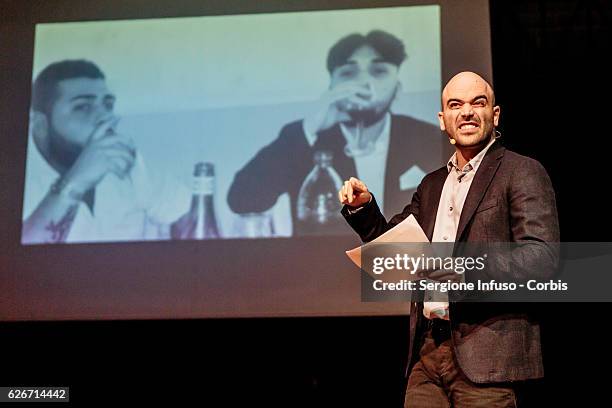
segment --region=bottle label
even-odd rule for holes
[[[212,195],[214,192],[214,177],[208,176],[193,177],[193,183],[192,188],[193,194],[202,195]]]

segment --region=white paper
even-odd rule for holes
[[[361,269],[361,254],[362,248],[373,244],[394,242],[399,243],[428,243],[429,241],[427,237],[413,215],[412,214],[400,223],[374,240],[362,246],[359,246],[346,252],[347,256]],[[414,274],[414,279],[419,279],[418,275]]]

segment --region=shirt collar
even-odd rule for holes
[[[484,149],[483,149],[466,164],[463,169],[459,169],[456,154],[456,152],[451,156],[447,163],[447,167],[449,174],[453,168],[460,173],[466,174],[473,170],[475,172],[476,172],[483,159],[485,155],[488,150],[497,139],[493,136]]]

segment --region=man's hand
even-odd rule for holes
[[[346,82],[338,85],[324,93],[319,102],[319,107],[317,111],[304,119],[304,127],[310,134],[315,135],[319,132],[328,129],[338,123],[343,122],[350,121],[351,117],[346,110],[357,110],[365,108],[370,104],[373,97],[372,87],[368,85],[365,87],[354,82]]]
[[[345,181],[338,193],[339,200],[343,205],[347,205],[354,208],[362,206],[366,204],[370,201],[372,196],[367,187],[364,183],[355,177],[351,177],[349,180]]]
[[[128,173],[134,163],[135,157],[135,149],[132,142],[127,138],[119,136],[114,132],[114,128],[118,122],[118,118],[110,118],[100,123],[93,132],[90,140],[65,176],[65,181],[72,184],[83,193],[94,187],[110,172],[114,173],[120,178],[124,178]]]

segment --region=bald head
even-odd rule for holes
[[[490,84],[486,80],[476,73],[469,71],[465,71],[457,74],[448,81],[442,92],[442,107],[444,108],[451,96],[457,94],[463,94],[476,92],[481,94],[486,95],[491,105],[495,106],[495,97],[494,92]]]
[[[501,109],[495,105],[495,98],[493,90],[489,83],[476,73],[470,72],[461,72],[451,78],[444,88],[442,95],[442,110],[438,115],[441,130],[446,132],[457,149],[474,152],[486,145],[494,134],[494,130],[498,123]]]

